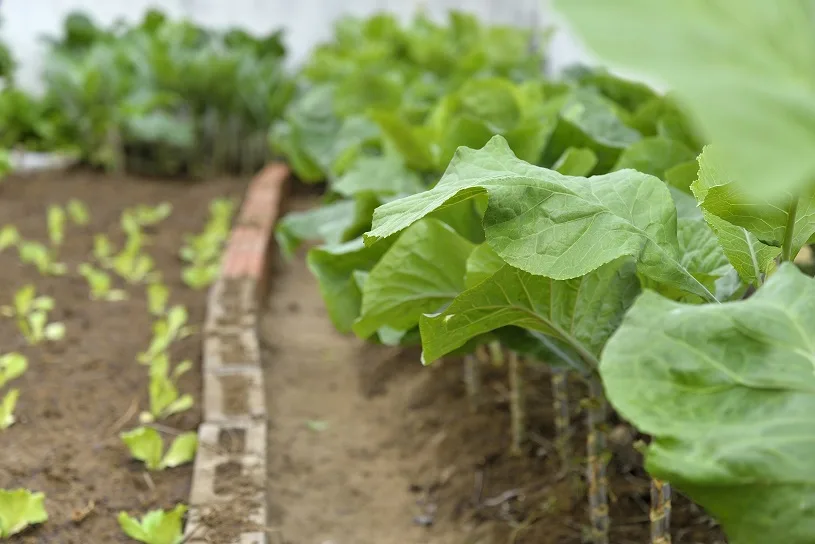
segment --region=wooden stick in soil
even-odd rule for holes
[[[670,527],[671,503],[671,487],[669,483],[656,479],[652,479],[650,488],[651,502],[650,521],[651,519],[651,544],[671,544]]]
[[[479,359],[475,355],[471,354],[464,357],[464,381],[468,399],[469,399],[471,411],[476,412],[480,406],[481,398],[481,371]]]
[[[508,367],[510,391],[511,441],[511,448],[510,450],[513,455],[520,455],[526,438],[526,423],[525,400],[523,392],[524,386],[523,363],[515,352],[509,352],[507,359],[508,363]]]
[[[588,494],[590,510],[591,540],[592,544],[609,544],[609,511],[605,453],[606,445],[605,434],[606,412],[606,403],[601,383],[598,378],[592,376],[589,380],[589,397],[586,410],[588,431],[587,440],[588,463],[587,468]]]

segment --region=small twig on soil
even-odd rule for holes
[[[148,426],[154,428],[158,431],[168,434],[177,436],[182,434],[186,431],[184,431],[155,422],[151,422]]]
[[[79,524],[83,522],[94,510],[96,505],[94,501],[90,500],[87,505],[83,508],[74,510],[72,514],[71,519],[75,524]]]
[[[155,492],[156,487],[152,478],[149,473],[145,472],[142,475],[147,485],[151,492]]]
[[[480,504],[483,492],[484,482],[484,470],[477,470],[474,474],[474,493],[473,504],[476,505]]]
[[[132,402],[127,411],[106,431],[105,435],[117,433],[135,414],[138,410],[138,397],[135,397]]]
[[[488,507],[495,507],[512,500],[520,497],[522,493],[520,489],[511,489],[506,491],[495,497],[490,498],[486,499],[482,502],[482,505]]]
[[[179,544],[184,544],[189,541],[193,538],[197,536],[200,532],[204,530],[204,526],[198,525],[191,531],[187,534],[183,536],[183,537],[179,542]]]

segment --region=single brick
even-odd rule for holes
[[[241,368],[232,370],[226,369],[218,373],[204,372],[204,420],[208,422],[225,422],[256,419],[261,420],[266,419],[266,412],[264,388],[261,368]]]
[[[257,336],[254,330],[246,328],[238,328],[234,329],[225,329],[210,334],[204,337],[203,366],[205,372],[219,373],[228,372],[232,369],[241,368],[259,368],[261,364],[260,348]]]

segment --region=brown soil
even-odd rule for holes
[[[130,297],[122,302],[89,301],[87,282],[74,272],[80,263],[92,261],[92,234],[104,233],[120,244],[119,216],[126,207],[168,201],[175,207],[170,217],[152,229],[152,243],[148,249],[171,292],[171,304],[184,304],[189,311],[191,324],[203,324],[206,293],[186,288],[180,278],[181,263],[177,256],[185,235],[201,231],[206,219],[211,199],[226,196],[241,198],[245,183],[227,179],[194,184],[77,172],[8,178],[0,186],[0,225],[15,224],[24,238],[47,242],[46,211],[49,204],[64,204],[73,197],[85,202],[93,218],[88,226],[69,225],[59,259],[69,266],[67,277],[43,277],[32,267],[21,265],[13,248],[0,254],[0,304],[10,303],[15,290],[28,283],[35,283],[38,293],[54,297],[56,306],[51,319],[64,322],[68,333],[63,341],[28,347],[10,320],[0,320],[0,345],[3,353],[17,349],[29,357],[29,371],[10,385],[20,390],[16,424],[0,435],[0,488],[24,487],[45,493],[50,521],[17,537],[10,542],[76,544],[130,542],[119,529],[115,516],[122,510],[141,515],[152,508],[167,508],[188,500],[191,464],[146,476],[141,464],[131,460],[117,433],[138,425],[138,412],[147,408],[147,369],[136,361],[137,354],[146,348],[153,333],[143,287],[126,287]],[[195,369],[182,378],[181,391],[201,397],[200,335],[194,334],[172,346],[172,361],[192,360]],[[201,416],[198,404],[193,410],[163,422],[164,431],[196,429]],[[166,441],[172,439],[172,432],[163,432]]]
[[[575,497],[574,486],[584,486],[580,473],[565,477],[553,447],[554,423],[549,372],[544,368],[529,368],[527,387],[530,440],[526,453],[518,458],[509,454],[509,421],[506,370],[494,368],[485,375],[482,410],[472,414],[463,388],[461,361],[450,359],[427,369],[420,366],[418,350],[377,347],[338,334],[331,325],[302,253],[291,263],[277,263],[267,312],[261,327],[270,418],[268,490],[273,544],[581,544],[588,519],[584,499]],[[611,543],[649,543],[648,503],[649,484],[641,468],[625,466],[639,461],[629,443],[618,449],[608,468],[613,496]],[[721,544],[725,540],[698,508],[681,497],[674,499],[673,532],[675,544]],[[579,470],[584,449],[577,437],[574,442],[574,464]],[[583,395],[582,384],[571,384],[572,400]],[[291,204],[297,208],[307,207],[313,200],[301,198]],[[580,415],[574,414],[574,426],[580,426]]]

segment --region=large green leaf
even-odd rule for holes
[[[506,264],[494,250],[490,247],[488,243],[482,243],[475,248],[468,258],[466,263],[465,284],[468,289],[490,278]]]
[[[350,332],[355,321],[360,313],[362,295],[354,276],[354,271],[370,271],[390,247],[390,241],[367,248],[360,237],[342,244],[325,246],[312,249],[307,254],[307,265],[318,281],[320,291],[333,324],[340,332]]]
[[[650,137],[634,143],[623,151],[612,170],[631,169],[653,175],[665,180],[667,171],[676,166],[693,160],[697,155],[684,144],[678,141],[660,137]]]
[[[815,171],[815,86],[815,52],[812,29],[815,24],[815,7],[807,0],[768,1],[764,0],[689,0],[670,2],[656,2],[652,0],[559,0],[557,6],[592,49],[605,59],[654,77],[674,89],[711,141],[723,146],[728,157],[737,158],[741,170],[738,177],[758,188],[773,190],[811,184]]]
[[[705,219],[716,234],[723,251],[744,282],[757,285],[763,281],[763,277],[775,268],[776,258],[782,253],[780,248],[766,245],[761,242],[751,233],[742,227],[735,226],[712,214],[704,213]]]
[[[729,223],[747,229],[765,244],[777,247],[781,246],[790,222],[790,207],[794,199],[789,193],[780,192],[771,200],[748,193],[744,189],[742,184],[738,183],[723,165],[720,152],[712,146],[707,146],[699,158],[699,177],[690,187],[703,209]],[[815,187],[807,189],[798,199],[792,238],[793,256],[815,233]]]
[[[367,338],[383,327],[404,331],[417,326],[421,314],[434,312],[457,296],[465,287],[466,263],[475,246],[441,221],[428,218],[414,224],[405,231],[370,272],[363,286],[361,314],[354,326],[354,332],[362,338]]]
[[[385,140],[403,157],[407,166],[418,171],[434,171],[434,157],[432,149],[432,141],[430,130],[425,127],[414,126],[394,112],[377,110],[370,113],[371,119],[378,124]]]
[[[371,192],[379,196],[390,196],[400,194],[413,194],[425,188],[418,174],[406,168],[400,159],[395,156],[389,155],[387,156],[367,157],[359,158],[332,186],[332,190],[344,196],[348,197],[363,193]]]
[[[370,223],[370,217],[380,201],[370,191],[357,195],[353,198],[338,201],[308,210],[289,213],[280,221],[275,231],[275,237],[284,255],[290,257],[304,241],[315,241],[331,244],[338,244],[361,235]]]
[[[487,241],[505,262],[530,273],[557,279],[569,279],[582,276],[619,257],[632,256],[637,259],[640,272],[654,280],[693,293],[710,300],[716,298],[681,264],[676,229],[676,208],[667,185],[657,178],[629,170],[624,170],[592,178],[570,177],[525,163],[514,157],[503,138],[496,136],[481,150],[461,149],[438,184],[431,190],[385,204],[375,211],[372,231],[365,235],[366,243],[373,243],[405,228],[434,210],[485,194],[489,199],[483,222]]]
[[[597,172],[608,172],[618,158],[621,151],[641,138],[640,133],[625,124],[608,99],[589,89],[579,89],[573,93],[561,110],[558,122],[546,150],[545,164],[553,164],[569,147],[582,147],[591,149],[598,157]]]
[[[508,265],[504,266],[488,279],[461,293],[444,311],[432,316],[422,316],[420,323],[424,362],[430,363],[464,344],[473,337],[509,326],[514,326],[539,332],[560,342],[579,353],[588,365],[595,364],[602,348],[639,291],[634,264],[628,259],[618,259],[580,278],[558,281],[530,274]]]
[[[602,354],[600,370],[609,400],[622,416],[653,438],[647,454],[647,468],[653,476],[672,482],[721,521],[732,544],[765,544],[772,542],[807,544],[815,541],[815,479],[815,458],[810,454],[815,444],[815,376],[813,369],[815,326],[815,281],[803,275],[791,264],[785,264],[748,300],[717,305],[680,305],[648,291],[635,303]]]

